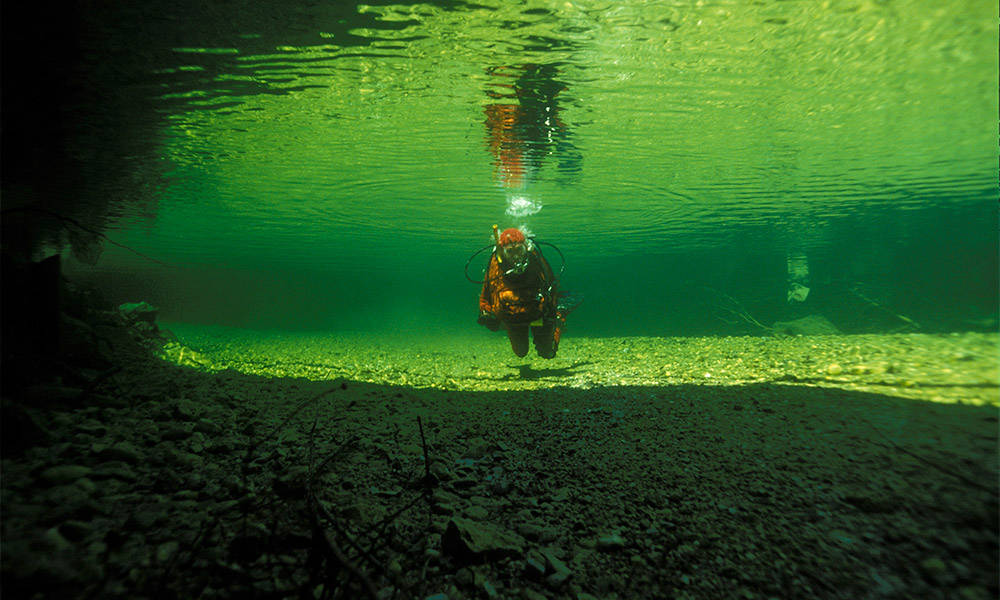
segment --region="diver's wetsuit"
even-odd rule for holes
[[[506,330],[513,352],[519,357],[524,357],[528,351],[529,327],[538,355],[544,358],[555,358],[564,319],[557,312],[556,301],[558,294],[552,269],[539,250],[534,248],[529,251],[528,267],[520,274],[504,274],[504,269],[495,252],[491,257],[480,298],[480,311],[494,315]]]

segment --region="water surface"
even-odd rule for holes
[[[106,235],[142,255],[108,244],[96,265],[74,268],[118,300],[151,300],[172,320],[239,326],[366,330],[474,327],[477,287],[462,275],[467,256],[489,242],[490,225],[517,225],[558,246],[567,259],[563,284],[587,298],[570,325],[580,335],[762,333],[730,310],[735,302],[763,323],[822,313],[845,332],[907,329],[903,315],[926,332],[991,326],[997,300],[997,6],[987,1],[952,3],[906,0],[875,2],[525,2],[145,4],[80,15],[87,28],[81,64],[134,123],[117,121],[121,139],[142,136],[137,154],[122,156],[111,123],[81,137],[95,156],[85,184],[96,195],[116,197]],[[788,302],[792,263],[808,265],[806,302]]]

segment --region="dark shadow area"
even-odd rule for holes
[[[4,355],[50,353],[58,323],[59,297],[47,292],[60,286],[60,255],[69,250],[81,262],[94,265],[101,253],[107,227],[125,214],[132,219],[131,228],[156,221],[162,190],[171,184],[169,173],[174,167],[161,154],[167,121],[190,110],[233,110],[247,97],[260,94],[285,94],[308,87],[310,62],[295,58],[299,48],[324,45],[333,53],[367,54],[371,46],[416,21],[382,21],[376,14],[359,11],[356,2],[189,2],[87,2],[80,0],[54,7],[31,3],[5,2],[2,8],[0,107],[2,224]],[[465,2],[444,1],[434,4],[448,10],[464,8]],[[278,59],[244,60],[257,55],[283,55]]]
[[[532,380],[558,378],[568,377],[574,374],[575,370],[586,365],[593,364],[589,361],[578,361],[566,367],[535,369],[529,364],[521,364],[509,365],[510,368],[516,369],[518,373],[517,377],[521,379]]]
[[[536,389],[522,392],[432,390],[353,382],[265,378],[228,371],[212,374],[163,362],[152,355],[165,340],[147,312],[140,309],[109,315],[92,326],[107,364],[98,369],[67,358],[52,373],[4,390],[3,587],[6,597],[193,598],[298,597],[542,597],[699,598],[746,597],[816,598],[989,598],[997,595],[997,412],[991,407],[934,404],[875,394],[773,383],[737,386],[690,385]]]

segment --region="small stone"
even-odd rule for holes
[[[153,323],[157,317],[159,309],[143,301],[143,302],[126,303],[122,304],[118,307],[119,312],[128,322],[140,322]]]
[[[920,562],[920,568],[927,577],[937,582],[943,582],[948,571],[948,568],[946,564],[942,559],[935,557],[924,560]]]
[[[102,507],[95,503],[87,492],[74,484],[57,486],[50,488],[42,497],[51,507],[46,516],[54,521],[64,519],[90,520]]]
[[[977,585],[969,585],[967,586],[962,586],[959,590],[959,598],[962,600],[990,600],[990,595],[985,587]]]
[[[89,522],[71,519],[62,523],[58,528],[60,533],[68,540],[76,542],[83,540],[91,534],[94,530],[93,526]]]
[[[123,462],[108,462],[96,468],[91,476],[95,479],[115,479],[127,482],[132,482],[136,480],[137,476],[128,465]]]
[[[481,587],[487,598],[494,599],[498,598],[499,594],[493,584],[487,580],[484,579],[482,582]]]
[[[72,550],[72,544],[59,532],[58,528],[54,527],[47,530],[44,535],[44,541],[49,550],[57,553],[60,552]]]
[[[104,437],[107,433],[107,426],[100,422],[93,419],[89,419],[77,425],[77,430],[84,433],[97,437]]]
[[[471,561],[477,561],[502,558],[506,557],[515,558],[519,557],[523,552],[524,540],[518,535],[495,527],[491,525],[459,517],[453,517],[448,523],[442,538],[442,548],[444,552],[460,560]]]
[[[402,574],[403,570],[402,566],[398,559],[393,559],[389,564],[387,569],[390,576],[394,578],[398,577]]]
[[[192,435],[192,431],[178,424],[174,424],[166,427],[160,432],[160,439],[167,441],[177,441],[187,439]]]
[[[619,550],[625,547],[625,541],[619,534],[610,534],[598,538],[597,543],[598,550],[611,551]]]
[[[489,517],[489,512],[484,508],[480,506],[472,506],[465,510],[465,515],[470,518],[476,520],[485,520]]]
[[[429,469],[430,473],[439,481],[449,481],[454,477],[445,465],[439,462],[433,462]]]
[[[466,450],[463,454],[463,458],[480,459],[486,456],[490,451],[490,446],[481,436],[468,440],[468,446]]]
[[[557,571],[546,577],[546,582],[548,586],[554,589],[561,588],[569,579],[572,575],[572,573],[568,571]]]
[[[148,532],[156,525],[160,523],[166,519],[166,513],[153,507],[148,506],[140,508],[133,513],[125,523],[125,527],[132,531],[143,532]]]
[[[43,482],[49,485],[65,485],[76,481],[89,475],[93,471],[88,467],[77,465],[59,465],[61,466],[50,467],[41,473],[40,478]]]
[[[839,375],[843,373],[843,367],[836,363],[832,363],[826,367],[826,372],[828,375],[835,376]]]
[[[533,550],[529,552],[525,562],[525,574],[531,579],[538,580],[545,576],[546,572],[546,565],[545,558],[537,551]]]
[[[177,552],[179,548],[179,543],[175,540],[171,540],[161,544],[157,547],[156,554],[157,561],[161,564],[164,564],[171,560]]]
[[[97,485],[91,480],[87,478],[81,478],[72,483],[74,486],[81,490],[85,493],[89,495],[93,495],[97,490]]]
[[[545,548],[540,551],[546,562],[546,571],[554,574],[563,573],[567,575],[563,580],[567,579],[571,573],[570,569],[568,567],[556,554],[554,549],[550,548]]]
[[[88,401],[91,405],[112,408],[126,408],[130,405],[128,399],[123,397],[105,394],[96,393],[88,395]]]
[[[142,461],[142,456],[138,449],[132,444],[128,442],[120,442],[104,449],[98,452],[98,457],[103,460],[114,461],[119,461],[130,464],[136,464]]]
[[[207,419],[202,418],[197,421],[194,426],[194,431],[205,434],[210,436],[218,434],[222,431],[218,425]]]

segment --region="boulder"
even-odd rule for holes
[[[118,308],[120,314],[127,322],[134,323],[139,322],[154,323],[158,314],[159,309],[145,302],[137,302],[133,303],[127,303],[121,304]]]
[[[442,551],[462,562],[481,562],[509,557],[518,558],[523,554],[524,540],[517,534],[497,528],[491,525],[455,516],[448,523],[442,538]]]
[[[810,315],[796,320],[775,322],[773,326],[774,332],[784,335],[836,335],[841,333],[839,329],[831,322],[821,315]]]

